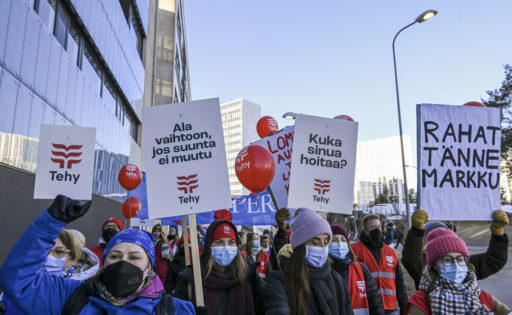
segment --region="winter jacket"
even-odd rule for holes
[[[160,244],[157,244],[153,247],[155,247],[155,262],[156,268],[158,272],[158,275],[162,282],[165,282],[168,269],[170,263],[169,259],[163,256],[163,254],[167,252],[169,255],[170,253],[168,244],[166,247],[167,251],[165,251],[164,247],[159,245]]]
[[[355,262],[361,265],[363,271],[366,288],[366,292],[368,303],[368,309],[370,314],[384,314],[384,309],[381,295],[378,287],[375,282],[372,275],[368,268],[364,263],[360,262]],[[340,274],[344,280],[348,289],[349,287],[349,271],[350,263],[345,262],[341,260],[331,257],[333,261],[331,268]]]
[[[284,280],[283,277],[279,271],[274,271],[267,274],[267,286],[265,292],[265,315],[286,315],[290,314],[290,309],[288,303],[288,299],[284,284]],[[336,302],[339,308],[337,314],[353,314],[353,311],[351,307],[350,295],[345,283],[341,276],[329,266],[324,266],[330,270],[327,271],[334,280],[336,285],[341,289],[340,298],[336,300]],[[320,310],[321,306],[316,301],[314,297],[315,294],[323,297],[333,297],[333,292],[329,291],[324,282],[317,287],[321,292],[312,292],[310,300],[308,314],[316,315],[317,314],[326,314]],[[312,288],[312,291],[316,290]],[[312,284],[310,280],[310,285]]]
[[[90,249],[99,259],[99,267],[101,268],[103,265],[101,260],[104,250],[106,243],[101,243],[100,244],[95,246]],[[100,242],[102,241],[102,237],[100,240]]]
[[[276,233],[274,237],[273,244],[273,249],[271,249],[270,257],[270,261],[271,267],[274,270],[279,270],[279,267],[277,258],[277,254],[282,247],[287,244],[290,243],[290,239],[286,236],[287,231],[279,229]]]
[[[471,264],[475,267],[475,273],[478,280],[484,279],[496,273],[504,267],[508,258],[508,248],[509,242],[507,234],[499,235],[491,234],[491,238],[488,247],[487,252],[473,255],[470,255],[469,260]],[[425,262],[423,256],[423,238],[425,231],[422,229],[418,229],[413,226],[407,235],[403,249],[401,262],[415,283],[417,290],[418,288],[422,273],[425,267]]]
[[[49,250],[55,245],[55,240],[66,224],[52,217],[46,210],[40,217],[35,220],[18,241],[9,254],[0,270],[0,286],[8,298],[27,314],[60,314],[67,300],[76,288],[84,282],[50,275],[41,270]],[[79,314],[139,314],[143,313],[154,314],[154,309],[162,297],[150,298],[142,296],[122,306],[116,306],[93,296],[89,296],[89,302],[84,306]],[[192,305],[188,302],[174,299],[174,309],[177,314],[195,314]]]
[[[185,256],[181,255],[178,255],[174,257],[174,258],[171,262],[168,269],[166,279],[164,283],[164,286],[167,293],[173,294],[174,290],[176,286],[177,278],[180,272],[182,272],[186,267],[186,265]]]
[[[208,311],[208,314],[229,314],[232,310],[251,308],[243,313],[253,314],[257,311],[253,303],[262,303],[266,283],[257,276],[255,268],[250,269],[247,267],[248,272],[247,278],[244,282],[234,281],[232,275],[219,273],[212,271],[208,279],[205,279],[208,262],[211,256],[211,241],[213,232],[216,226],[221,223],[228,223],[236,232],[236,228],[230,221],[224,220],[216,220],[209,226],[204,239],[204,250],[200,258],[203,281],[203,293],[205,301],[205,307]],[[176,297],[185,300],[192,300],[195,304],[195,295],[193,273],[192,267],[188,267],[178,275],[174,293]],[[240,240],[237,235],[237,243],[240,244]],[[223,278],[226,278],[222,286]],[[229,266],[226,268],[229,273]],[[189,284],[191,289],[189,292]]]

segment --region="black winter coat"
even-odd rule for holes
[[[373,314],[377,314],[381,315],[385,314],[383,304],[382,297],[373,277],[371,273],[365,264],[361,262],[357,262],[362,268],[365,280],[366,287],[366,291],[369,307],[369,313],[373,315]],[[350,264],[341,260],[331,257],[333,261],[331,267],[340,274],[345,281],[348,289],[349,286],[349,270]]]
[[[283,277],[279,271],[274,271],[266,275],[267,277],[265,295],[265,315],[286,315],[290,314],[290,307],[289,309],[287,294],[285,289]],[[329,273],[341,290],[337,302],[339,310],[338,309],[338,314],[354,314],[351,306],[350,295],[346,286],[345,282],[339,274],[328,266],[326,267],[330,269]],[[332,296],[332,292],[327,291],[327,286],[322,285],[320,290],[321,292],[312,293],[310,300],[308,315],[325,314],[330,314],[321,311],[314,297],[315,294],[323,297]],[[313,287],[311,291],[315,291]]]
[[[175,288],[178,275],[181,272],[186,268],[186,265],[185,256],[181,255],[179,256],[175,256],[173,260],[170,262],[164,285],[164,287],[167,293],[172,294],[173,294]]]
[[[284,230],[279,229],[276,233],[273,240],[273,249],[271,250],[270,257],[269,261],[273,270],[279,270],[278,260],[277,259],[277,255],[279,251],[282,247],[290,242],[289,238],[286,237],[286,231]]]
[[[484,279],[496,273],[504,267],[508,258],[508,247],[509,243],[508,236],[504,234],[500,236],[492,233],[487,252],[469,256],[469,261],[475,268],[475,273],[478,280]],[[425,231],[412,227],[407,235],[403,249],[401,262],[415,283],[417,290],[425,265],[423,257],[423,238]]]

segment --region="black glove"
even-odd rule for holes
[[[207,315],[208,313],[206,308],[204,307],[197,307],[196,305],[195,309],[196,315]]]
[[[66,223],[73,221],[84,215],[88,210],[92,204],[92,200],[85,203],[69,198],[63,195],[58,195],[48,209],[49,214],[56,219]]]

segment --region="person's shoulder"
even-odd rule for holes
[[[183,279],[187,281],[193,281],[194,277],[193,272],[193,270],[191,266],[187,266],[185,269],[178,274],[178,277]]]
[[[174,310],[175,314],[195,314],[194,306],[193,306],[192,302],[183,300],[175,297],[173,297],[173,302]]]

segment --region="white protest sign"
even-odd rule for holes
[[[177,104],[163,105],[143,109],[142,113],[143,129],[143,144],[147,181],[148,211],[149,218],[158,218],[202,212],[231,207],[231,199],[219,100],[216,98]]]
[[[279,209],[287,206],[288,202],[288,195],[291,164],[293,143],[294,131],[294,126],[288,126],[278,132],[254,142],[267,148],[274,158],[275,164],[275,174],[270,186],[275,198],[278,208]]]
[[[497,108],[421,104],[417,106],[418,138],[418,207],[425,210],[429,213],[429,219],[440,220],[492,220],[492,211],[500,209],[500,177],[501,111]]]
[[[289,192],[288,207],[293,208],[306,207],[314,210],[341,213],[352,213],[353,203],[353,193],[357,144],[358,123],[340,119],[333,119],[303,115],[296,116]]]
[[[158,223],[160,223],[160,220],[152,219],[130,218],[130,224],[133,228],[133,226],[137,226],[142,227],[142,226],[147,227],[152,227]]]
[[[83,200],[90,200],[92,196],[92,190],[94,159],[96,129],[88,127],[65,126],[57,125],[41,125],[38,148],[37,167],[35,179],[34,196],[35,199],[54,199],[58,194],[62,194],[74,199]]]

